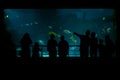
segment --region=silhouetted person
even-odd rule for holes
[[[32,43],[32,41],[29,35],[29,33],[25,33],[22,38],[20,42],[21,44],[22,49],[21,53],[21,57],[24,59],[28,59],[30,56],[30,46]]]
[[[9,53],[8,57],[13,58],[17,57],[16,56],[16,49],[15,45],[12,40],[12,35],[10,33],[8,36],[7,47],[9,48],[7,49]]]
[[[100,58],[105,58],[106,53],[105,52],[105,45],[103,44],[103,40],[101,39],[99,39],[98,51],[100,56]]]
[[[57,42],[54,38],[56,37],[52,34],[51,33],[50,38],[48,41],[47,46],[47,50],[49,53],[49,55],[50,59],[54,60],[56,58],[57,52],[57,48],[56,50],[57,44]]]
[[[33,55],[31,56],[34,58],[39,58],[39,52],[43,50],[41,49],[38,42],[35,42],[35,43],[32,50]]]
[[[5,24],[1,24],[0,27],[0,59],[3,59],[0,61],[3,61],[8,64],[8,63],[12,63],[15,62],[16,54],[16,50],[15,45],[12,40],[12,36],[10,32],[8,32],[6,27]]]
[[[112,56],[115,51],[115,46],[111,39],[110,39],[109,35],[106,35],[105,38],[105,48],[107,56],[105,57],[110,58],[112,58]]]
[[[15,44],[13,42],[11,37],[13,36],[9,33],[6,33],[5,40],[3,41],[5,41],[3,46],[4,48],[4,53],[3,51],[4,56],[2,56],[3,58],[7,60],[8,63],[14,63],[15,61],[16,55],[16,51]]]
[[[96,37],[95,36],[95,32],[93,32],[91,33],[90,46],[90,55],[92,58],[95,57],[93,58],[97,57],[97,53],[98,41]]]
[[[4,9],[0,9],[0,59],[3,59],[1,60],[0,61],[2,61],[1,64],[3,62],[5,64],[11,64],[15,62],[16,54],[16,50],[15,45],[12,40],[12,36],[10,32],[8,31],[4,21],[5,21],[4,18]]]
[[[80,42],[80,54],[81,58],[87,58],[88,56],[89,51],[88,50],[90,43],[90,39],[89,34],[90,36],[90,31],[88,29],[86,32],[86,35],[81,35],[75,32],[74,33],[75,35],[79,37],[81,41]]]
[[[59,43],[58,44],[58,52],[60,59],[65,59],[69,53],[69,46],[68,42],[64,39],[64,36],[61,36],[60,39],[61,39]]]

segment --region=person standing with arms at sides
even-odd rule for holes
[[[30,37],[29,33],[25,33],[22,38],[20,42],[21,44],[22,49],[21,53],[21,57],[25,60],[28,60],[26,59],[30,58],[30,46],[32,43],[32,41]]]
[[[57,48],[56,50],[57,44],[57,42],[54,38],[56,37],[52,34],[51,33],[50,38],[48,41],[47,46],[47,50],[49,53],[49,55],[50,59],[54,60],[56,58],[57,52]]]
[[[59,38],[61,39],[59,43],[58,44],[58,52],[60,59],[65,59],[69,53],[69,45],[67,41],[65,40],[63,35]]]

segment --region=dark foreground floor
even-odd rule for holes
[[[14,63],[19,64],[119,64],[118,60],[116,59],[118,58],[114,58],[106,59],[108,58],[104,59],[98,58],[94,59],[90,58],[86,59],[83,59],[75,57],[68,57],[70,58],[66,58],[65,60],[57,58],[53,60],[49,58],[45,58],[31,59],[33,58],[22,60],[24,59],[18,58],[16,58],[16,62]]]

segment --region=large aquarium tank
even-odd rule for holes
[[[34,45],[34,42],[38,42],[41,47],[42,47],[43,51],[44,52],[40,52],[40,56],[45,57],[49,57],[48,53],[46,49],[47,41],[49,40],[50,36],[50,34],[54,34],[57,41],[58,43],[60,40],[60,36],[63,35],[64,35],[69,44],[69,57],[80,57],[80,53],[79,48],[80,43],[81,43],[79,38],[72,33],[75,32],[76,32],[82,35],[85,35],[86,30],[88,29],[92,32],[95,32],[98,39],[103,39],[103,41],[106,34],[110,35],[110,37],[114,43],[115,45],[116,43],[116,27],[115,12],[114,14],[115,10],[113,9],[104,9],[101,8],[97,9],[6,9],[4,10],[5,16],[4,15],[6,26],[7,24],[7,30],[12,33],[12,38],[16,46],[17,53],[18,51],[17,57],[20,57],[19,51],[21,50],[20,41],[24,34],[24,33],[28,32],[29,33],[33,43]],[[31,48],[32,50],[32,46],[31,44]],[[32,53],[31,51],[31,55],[32,57]],[[98,55],[99,57],[99,52]],[[88,57],[90,57],[89,55]]]

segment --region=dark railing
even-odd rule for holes
[[[79,46],[80,45],[69,45],[69,54],[66,56],[71,57],[80,57]],[[39,56],[42,57],[49,57],[49,55],[47,49],[47,45],[40,45],[40,48],[42,48],[42,51],[39,52]],[[18,45],[16,46],[17,56],[17,57],[21,57],[20,56],[19,52],[21,51],[21,47],[22,46]],[[30,47],[31,51],[32,49],[33,45],[31,45]],[[32,51],[31,52],[30,56],[32,57]],[[59,57],[59,55],[56,56]]]
[[[79,45],[69,45],[69,55],[68,53],[67,57],[80,57]],[[47,49],[47,45],[40,45],[40,48],[42,48],[42,51],[39,52],[39,57],[49,57],[49,55]],[[21,51],[21,47],[22,46],[18,45],[16,47],[17,55],[16,53],[17,57],[20,57],[20,53],[19,52]],[[33,45],[31,45],[30,48],[31,52],[30,55],[32,58],[32,49]],[[116,56],[116,52],[111,56],[115,57]],[[97,52],[97,57],[99,57],[99,52]],[[88,57],[90,57],[90,54],[88,54]],[[59,57],[58,53],[57,56],[58,57]]]

